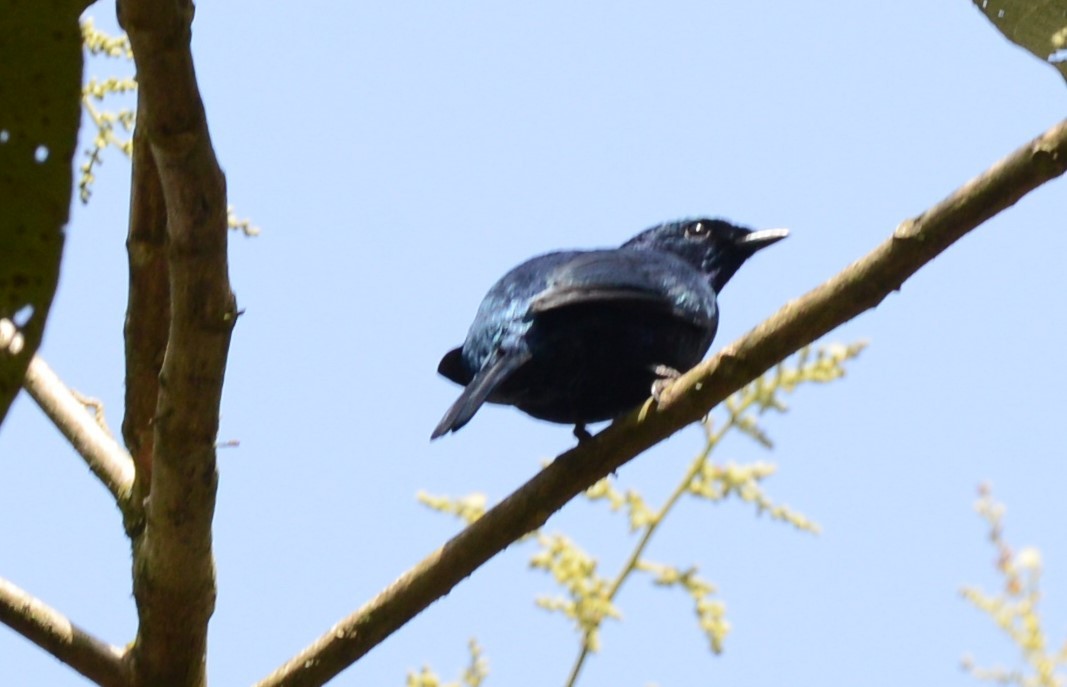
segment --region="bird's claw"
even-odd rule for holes
[[[652,369],[657,378],[653,383],[651,387],[651,394],[656,403],[660,403],[664,392],[682,373],[666,365],[657,365]]]
[[[580,423],[575,425],[573,432],[579,443],[580,444],[592,438],[591,433],[586,428],[584,423]]]

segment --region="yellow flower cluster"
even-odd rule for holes
[[[992,619],[1020,650],[1029,670],[1023,671],[1000,668],[979,668],[972,658],[964,657],[963,667],[980,680],[1023,687],[1063,687],[1067,682],[1067,675],[1056,671],[1067,663],[1067,641],[1056,651],[1050,651],[1039,608],[1042,562],[1040,553],[1036,548],[1026,547],[1015,553],[1003,538],[1004,505],[993,500],[990,487],[982,485],[976,509],[989,526],[989,539],[997,552],[997,569],[1003,580],[1003,590],[996,594],[987,594],[975,587],[967,587],[962,590],[962,596]]]
[[[470,661],[459,680],[444,683],[430,668],[425,666],[418,672],[409,672],[405,683],[405,687],[480,687],[488,675],[488,662],[483,655],[481,648],[473,638],[468,643],[470,655]]]
[[[763,491],[762,482],[776,472],[776,466],[763,460],[744,464],[733,462],[719,463],[711,460],[711,454],[727,433],[737,430],[768,449],[772,441],[758,419],[768,409],[784,412],[788,409],[781,396],[807,383],[827,383],[845,375],[845,363],[860,354],[866,344],[860,343],[849,345],[833,345],[813,351],[806,348],[732,395],[723,405],[720,420],[709,416],[703,423],[706,436],[705,446],[694,458],[669,497],[658,507],[651,506],[637,489],[619,489],[610,475],[586,489],[585,496],[592,501],[606,503],[613,512],[625,512],[630,530],[640,535],[621,569],[610,579],[598,573],[597,559],[563,534],[534,533],[540,547],[531,560],[531,566],[549,573],[564,592],[558,597],[537,598],[538,607],[562,613],[573,622],[581,637],[581,647],[567,684],[572,686],[587,656],[599,649],[599,629],[606,618],[622,619],[615,601],[620,587],[635,572],[649,573],[657,586],[682,588],[692,600],[699,624],[713,652],[720,653],[730,628],[722,601],[714,597],[717,589],[698,574],[697,568],[650,562],[643,557],[650,540],[679,501],[687,495],[718,503],[732,497],[755,506],[756,511],[805,531],[818,532],[818,525],[802,514],[772,501]],[[419,493],[419,500],[433,509],[459,517],[468,524],[484,514],[487,500],[482,493],[456,499]],[[414,683],[419,687],[430,687],[430,683]]]

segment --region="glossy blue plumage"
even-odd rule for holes
[[[648,397],[653,382],[674,371],[685,371],[700,361],[712,342],[718,323],[717,293],[751,253],[784,237],[785,231],[753,232],[720,220],[700,219],[668,223],[646,230],[617,249],[555,252],[533,258],[510,271],[490,289],[480,306],[462,347],[450,351],[441,361],[439,373],[466,387],[434,431],[433,438],[462,427],[485,401],[513,405],[536,418],[576,425],[578,434],[584,433],[584,423],[610,419],[631,409]]]

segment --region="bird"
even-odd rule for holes
[[[653,225],[614,249],[556,251],[535,257],[510,270],[490,288],[479,307],[462,346],[450,350],[440,361],[437,373],[465,388],[431,433],[431,440],[464,427],[484,403],[512,405],[534,418],[571,425],[580,442],[590,437],[585,424],[616,418],[661,392],[671,380],[700,362],[714,340],[719,318],[718,294],[743,263],[757,251],[788,236],[787,229],[751,230],[722,219],[696,218]]]

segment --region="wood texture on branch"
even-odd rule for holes
[[[87,411],[83,403],[79,401],[40,356],[34,356],[29,365],[23,383],[24,388],[67,439],[75,450],[86,462],[91,470],[104,484],[113,495],[120,509],[125,513],[128,508],[134,476],[134,467],[130,457]]]
[[[119,0],[119,22],[129,36],[137,67],[139,127],[144,135],[143,144],[134,148],[134,166],[147,175],[154,165],[166,215],[166,254],[170,317],[164,357],[159,368],[158,391],[152,417],[151,479],[143,529],[134,539],[134,594],[140,622],[132,654],[134,684],[155,687],[204,685],[208,626],[216,595],[211,532],[217,485],[215,445],[223,380],[231,333],[237,316],[236,303],[229,284],[227,262],[227,224],[225,180],[213,151],[190,50],[193,4],[187,0]],[[134,206],[130,217],[148,216],[150,222],[158,222],[158,213]],[[134,197],[134,202],[159,202],[149,186],[146,193]]]
[[[756,328],[686,374],[667,389],[659,405],[651,401],[591,439],[560,455],[554,462],[344,620],[260,683],[258,687],[311,687],[323,684],[346,668],[513,541],[544,524],[548,517],[572,498],[654,444],[699,419],[728,396],[795,351],[876,305],[955,241],[1032,190],[1067,171],[1067,124],[1066,120],[979,175],[922,215],[902,223],[884,243],[811,292],[789,303]]]
[[[0,621],[8,626],[87,678],[104,687],[125,687],[130,684],[122,650],[98,640],[69,621],[66,617],[8,581],[0,579]]]
[[[137,493],[143,497],[150,487],[152,453],[154,448],[153,424],[159,392],[159,377],[166,348],[171,316],[169,273],[167,257],[167,213],[158,171],[148,138],[147,111],[141,106],[139,93],[137,123],[133,135],[131,203],[127,241],[129,283],[128,300],[124,330],[125,358],[125,412],[122,424],[123,439],[137,466]]]

